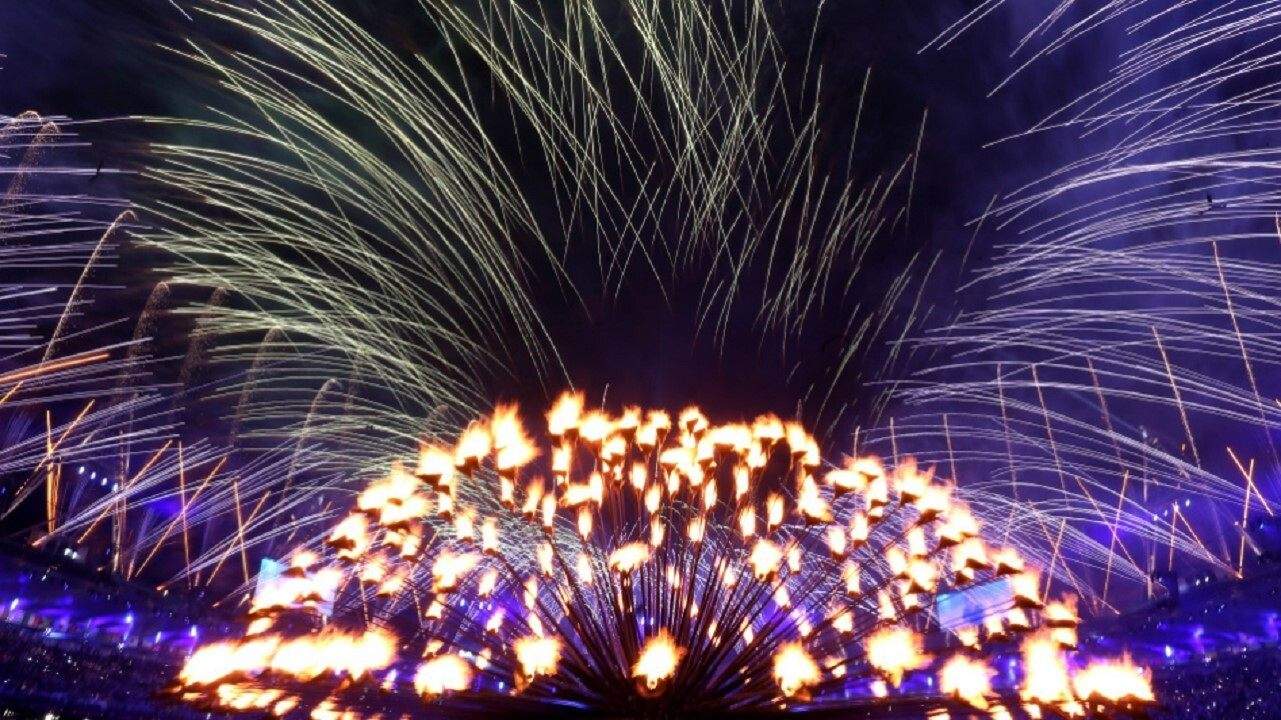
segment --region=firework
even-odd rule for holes
[[[453,60],[409,61],[327,1],[254,0],[247,3],[194,3],[195,28],[213,24],[280,52],[283,61],[266,63],[198,41],[175,49],[221,86],[215,119],[144,118],[149,124],[181,126],[185,143],[155,143],[145,175],[166,190],[162,201],[144,203],[155,229],[143,237],[172,254],[172,282],[222,289],[232,300],[201,309],[211,335],[227,339],[221,359],[260,369],[237,414],[244,440],[307,443],[338,472],[364,478],[428,423],[443,436],[484,406],[486,377],[514,373],[558,384],[566,374],[547,318],[580,312],[579,296],[616,297],[629,285],[692,309],[705,334],[724,345],[735,315],[748,315],[754,329],[792,339],[820,307],[836,307],[873,274],[862,272],[862,257],[891,226],[909,188],[913,155],[888,168],[854,168],[852,146],[827,147],[820,129],[821,67],[786,63],[764,2],[714,3],[686,0],[634,5],[619,14],[614,2],[579,3],[545,15],[508,0],[421,3],[421,23],[455,51]],[[859,316],[831,367],[848,368],[885,328],[889,310],[909,293],[922,262],[913,259],[872,307],[836,317]],[[835,394],[836,377],[823,373],[811,394],[826,408],[853,400]],[[349,403],[311,403],[321,383],[343,383]],[[565,297],[547,301],[547,286],[559,285]],[[695,292],[675,295],[692,277]]]
[[[1273,513],[1278,491],[1273,470],[1281,463],[1272,430],[1281,418],[1274,379],[1280,358],[1275,343],[1277,221],[1273,187],[1281,166],[1270,137],[1279,115],[1269,45],[1281,4],[1263,1],[1240,13],[1232,3],[1133,3],[1105,0],[1060,7],[1036,20],[1012,51],[1016,67],[992,89],[995,94],[1035,77],[1047,59],[1088,36],[1098,40],[1123,27],[1123,39],[1082,94],[1057,98],[1053,110],[999,142],[1007,147],[1034,135],[1061,139],[1074,150],[1045,170],[1024,174],[976,220],[976,229],[1003,246],[992,262],[967,278],[970,288],[991,288],[987,305],[922,338],[920,346],[946,356],[900,396],[912,409],[895,419],[908,451],[971,476],[994,477],[991,489],[1033,503],[1036,511],[1015,524],[1011,536],[1041,537],[1046,549],[1062,534],[1058,582],[1082,588],[1099,608],[1136,591],[1150,597],[1162,591],[1152,574],[1193,566],[1221,576],[1242,575],[1257,549],[1248,533],[1250,519]],[[928,46],[940,50],[1004,4],[982,2]]]
[[[467,427],[453,447],[425,444],[413,475],[399,465],[365,488],[325,541],[325,559],[314,549],[295,550],[287,584],[267,601],[256,601],[246,637],[213,643],[192,654],[178,680],[180,698],[229,709],[247,695],[291,698],[290,712],[323,696],[339,701],[385,679],[406,662],[415,692],[432,701],[470,695],[494,699],[515,691],[526,702],[566,703],[596,712],[642,716],[748,711],[829,698],[859,679],[902,687],[908,674],[937,672],[925,638],[945,636],[931,610],[936,595],[1006,577],[1013,587],[1008,606],[993,610],[983,627],[958,630],[966,648],[946,651],[939,672],[942,691],[981,709],[1000,694],[991,689],[986,657],[1005,644],[1023,642],[1027,677],[1021,700],[1068,713],[1083,699],[1118,706],[1152,700],[1142,671],[1128,670],[1124,680],[1102,686],[1103,669],[1068,670],[1077,617],[1070,602],[1042,604],[1039,577],[1011,548],[989,547],[970,513],[931,473],[908,461],[887,469],[877,458],[859,456],[835,467],[823,465],[814,439],[801,425],[767,416],[750,423],[714,425],[695,407],[675,415],[629,408],[617,416],[582,409],[582,396],[568,392],[548,413],[548,434],[534,438],[510,405]],[[332,625],[299,633],[298,616],[311,617],[336,585],[342,587]],[[461,489],[496,498],[502,485],[524,489],[501,504],[477,505]],[[741,522],[748,512],[766,517],[762,525]],[[364,629],[334,629],[353,622]]]
[[[112,174],[113,170],[81,166],[77,121],[28,113],[0,119],[0,172],[6,180],[0,202],[0,308],[5,330],[0,342],[0,417],[6,425],[0,472],[6,478],[6,499],[0,513],[14,528],[37,509],[35,500],[43,494],[42,523],[24,530],[23,537],[39,548],[57,544],[83,552],[83,559],[131,578],[162,565],[166,574],[189,578],[218,565],[230,550],[225,542],[208,542],[191,531],[222,525],[232,513],[232,498],[242,486],[258,500],[257,486],[280,477],[286,459],[299,471],[314,467],[305,451],[234,463],[244,476],[233,486],[219,481],[229,455],[225,446],[207,439],[179,437],[181,414],[174,409],[195,387],[159,388],[152,373],[156,366],[153,341],[173,302],[170,284],[156,285],[134,319],[119,310],[121,289],[102,279],[114,270],[136,218],[123,201],[86,193],[81,182]]]
[[[102,319],[97,300],[98,276],[116,262],[116,249],[134,218],[121,201],[84,195],[80,189],[67,189],[94,171],[79,166],[75,152],[77,123],[65,118],[48,118],[28,111],[15,117],[0,117],[0,172],[6,180],[0,206],[0,313],[4,317],[3,359],[0,363],[0,414],[8,426],[0,469],[9,485],[0,517],[9,517],[41,490],[44,495],[43,524],[31,537],[38,544],[77,525],[101,488],[90,489],[82,471],[86,464],[111,462],[130,453],[119,446],[121,437],[137,444],[135,450],[143,453],[170,429],[165,421],[135,426],[135,418],[145,417],[159,401],[146,375],[148,337],[142,326],[132,339],[116,340],[119,318]]]

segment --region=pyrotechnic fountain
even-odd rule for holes
[[[565,393],[547,413],[545,438],[531,437],[514,406],[499,406],[490,418],[470,424],[452,447],[425,442],[412,470],[398,463],[364,489],[321,547],[296,549],[278,583],[255,595],[244,637],[204,645],[186,661],[176,691],[184,701],[225,709],[259,708],[290,717],[369,710],[369,694],[415,692],[428,702],[476,701],[487,712],[513,701],[632,716],[671,716],[766,710],[838,700],[859,684],[876,687],[866,702],[893,695],[999,713],[1021,706],[1026,712],[1077,715],[1089,704],[1103,714],[1153,701],[1146,674],[1128,661],[1070,662],[1079,622],[1071,598],[1047,602],[1039,575],[1012,548],[990,545],[967,506],[910,458],[889,466],[868,455],[825,466],[815,439],[802,425],[767,415],[748,423],[713,424],[694,406],[676,415],[629,406],[617,416],[586,408],[582,394]],[[1010,588],[1006,601],[974,625],[941,627],[935,602],[946,594],[994,584]],[[1024,656],[1022,684],[1005,692],[992,685],[992,660],[1003,648]],[[941,696],[910,688],[912,673],[937,679]]]

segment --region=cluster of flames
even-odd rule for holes
[[[968,508],[944,485],[909,460],[888,468],[875,457],[852,457],[838,467],[824,468],[815,439],[800,424],[765,415],[748,424],[712,425],[696,407],[676,415],[630,407],[617,416],[586,408],[581,394],[565,393],[546,414],[548,444],[534,442],[514,407],[499,407],[489,419],[469,425],[452,447],[425,443],[412,472],[399,465],[360,492],[354,509],[327,536],[328,565],[317,550],[299,549],[274,591],[255,599],[245,638],[206,645],[191,655],[179,678],[182,697],[224,708],[299,712],[300,697],[281,688],[323,677],[392,684],[399,647],[388,623],[369,616],[371,601],[404,607],[408,596],[426,639],[411,682],[417,694],[430,698],[470,692],[551,693],[587,704],[664,702],[666,707],[739,708],[803,702],[863,672],[881,695],[911,672],[934,671],[941,692],[1000,718],[1009,702],[1068,715],[1153,701],[1146,674],[1127,660],[1093,663],[1073,672],[1068,661],[1079,621],[1071,599],[1045,603],[1039,575],[1011,548],[989,546]],[[987,617],[981,626],[958,628],[939,659],[924,651],[932,595],[1005,577],[1013,591],[1013,605]],[[331,598],[348,581],[365,622],[362,631],[315,630],[292,638],[277,628],[280,617]],[[1002,643],[1019,643],[1025,663],[1017,698],[998,696],[985,654]],[[333,697],[310,710],[315,718],[332,711]],[[726,704],[709,705],[713,693]]]

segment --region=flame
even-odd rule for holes
[[[496,587],[498,579],[498,571],[491,568],[485,572],[478,584],[477,594],[481,597],[486,597],[490,596]]]
[[[329,544],[337,549],[340,558],[351,560],[363,555],[370,545],[368,519],[364,514],[351,514],[338,524],[332,532],[328,540]]]
[[[486,631],[492,633],[496,633],[501,629],[506,613],[504,609],[498,608],[490,617],[485,626]]]
[[[634,433],[640,428],[642,409],[638,406],[627,406],[623,411],[616,424],[616,429],[622,433]]]
[[[579,433],[581,438],[588,443],[599,445],[614,431],[614,424],[605,413],[595,410],[589,412],[582,416],[579,426]]]
[[[995,565],[998,573],[1006,575],[1021,573],[1024,569],[1024,562],[1016,550],[1012,548],[1003,548],[994,552],[992,556],[992,561]]]
[[[1068,669],[1066,661],[1059,647],[1049,632],[1041,631],[1027,637],[1022,644],[1024,682],[1020,690],[1021,697],[1026,701],[1047,705],[1073,701],[1073,697],[1069,681]]]
[[[773,668],[773,676],[784,696],[793,697],[819,682],[821,678],[820,668],[801,643],[791,642],[783,645],[774,655]]]
[[[748,562],[752,567],[754,576],[760,581],[768,581],[776,574],[783,557],[784,553],[777,545],[766,539],[759,539],[755,544],[748,558]]]
[[[937,531],[942,548],[957,545],[969,538],[976,537],[979,533],[978,525],[968,508],[963,505],[955,504],[949,508],[946,520]]]
[[[497,554],[499,551],[499,537],[496,518],[489,517],[484,519],[481,526],[481,543],[482,551],[488,554]]]
[[[822,523],[831,522],[833,516],[828,502],[821,497],[819,487],[811,475],[806,475],[802,482],[797,498],[797,509],[809,523]]]
[[[526,491],[526,498],[522,508],[522,513],[531,518],[538,513],[540,502],[544,496],[544,487],[541,479],[535,479],[528,484]]]
[[[633,462],[630,468],[628,476],[631,486],[635,491],[640,492],[645,490],[648,482],[648,472],[644,464],[639,462]]]
[[[827,528],[826,538],[829,551],[834,559],[840,559],[845,556],[847,549],[847,536],[844,529],[836,525],[832,525]]]
[[[554,572],[555,549],[550,542],[542,542],[537,547],[535,553],[536,559],[541,573],[546,577],[551,577]]]
[[[857,549],[867,541],[870,533],[870,529],[868,517],[862,513],[854,513],[851,517],[849,525],[849,531],[850,541],[853,547]]]
[[[561,651],[561,643],[557,638],[553,637],[535,635],[519,638],[513,644],[513,649],[518,662],[525,677],[532,679],[540,675],[552,675],[556,673]]]
[[[856,597],[861,595],[859,567],[853,563],[845,563],[842,568],[842,577],[845,583],[846,593],[852,597]]]
[[[373,630],[358,634],[348,634],[341,631],[323,631],[314,635],[284,640],[278,636],[260,636],[238,642],[217,642],[202,647],[189,656],[179,674],[180,683],[187,686],[209,685],[228,677],[239,675],[255,675],[267,670],[308,681],[325,673],[344,674],[357,679],[371,670],[386,668],[393,662],[396,643],[394,637],[384,631]]]
[[[755,509],[750,505],[741,509],[738,515],[738,523],[740,532],[744,538],[748,538],[754,535],[756,531],[756,516]]]
[[[904,674],[908,671],[919,669],[928,663],[929,657],[922,652],[923,643],[921,637],[911,629],[899,626],[890,626],[874,632],[866,641],[866,656],[870,665],[882,673],[896,686],[900,684]]]
[[[571,431],[577,430],[584,407],[584,396],[582,392],[566,391],[559,396],[547,414],[548,432],[555,437],[559,437]]]
[[[458,655],[452,654],[443,654],[430,659],[420,665],[414,677],[414,687],[419,694],[426,696],[436,696],[448,692],[466,691],[470,686],[473,674],[471,665]]]
[[[649,546],[644,543],[634,542],[623,546],[614,551],[608,558],[608,566],[612,569],[623,574],[628,574],[648,561],[651,555]]]
[[[700,543],[704,539],[706,527],[706,519],[702,516],[696,516],[690,520],[687,529],[687,535],[690,541],[694,543]]]
[[[650,545],[656,548],[663,544],[665,537],[665,525],[660,517],[653,517],[650,523]]]
[[[454,457],[457,467],[469,468],[478,465],[481,459],[490,452],[492,445],[492,440],[489,429],[482,423],[472,423],[461,435],[455,447]]]
[[[913,503],[922,497],[930,484],[933,474],[932,469],[920,473],[914,459],[908,458],[895,468],[892,477],[894,489],[904,503]]]
[[[766,503],[766,522],[767,528],[771,531],[782,523],[785,507],[783,497],[775,493],[771,493],[767,496]]]
[[[1081,623],[1077,613],[1075,598],[1071,597],[1066,599],[1050,603],[1042,611],[1045,622],[1048,626],[1056,628],[1075,628]]]
[[[991,693],[991,679],[994,674],[987,666],[962,654],[958,654],[949,659],[940,670],[939,685],[940,691],[963,701],[980,710],[987,710],[989,706],[988,697]]]
[[[664,629],[649,639],[643,647],[632,671],[632,677],[643,678],[646,686],[651,691],[656,689],[661,682],[673,676],[684,650],[677,646],[671,635]]]
[[[781,420],[774,414],[757,417],[752,426],[752,432],[753,438],[767,444],[771,444],[783,439],[785,432],[785,428]]]
[[[686,432],[693,433],[698,433],[702,432],[708,428],[709,423],[707,418],[698,407],[690,406],[682,410],[678,417],[678,425],[682,427]]]
[[[220,680],[237,671],[235,661],[238,647],[234,642],[226,641],[212,643],[202,646],[187,658],[179,674],[179,679],[182,684],[188,686],[208,685]]]
[[[565,486],[560,503],[563,507],[576,507],[590,503],[600,504],[603,500],[603,482],[598,474],[593,474],[587,483],[572,483]]]
[[[465,541],[474,541],[475,537],[475,524],[474,520],[475,512],[472,508],[458,514],[454,520],[454,528],[457,539]]]
[[[1027,607],[1040,607],[1041,603],[1040,596],[1040,574],[1033,570],[1026,570],[1011,577],[1011,584],[1016,604]]]
[[[438,593],[449,592],[456,588],[460,578],[474,568],[479,561],[479,557],[472,553],[456,554],[444,549],[438,556],[432,567],[433,585],[434,591]]]
[[[451,483],[455,473],[454,457],[452,453],[440,447],[424,445],[420,449],[417,470],[418,475],[435,483],[437,487],[444,487]]]
[[[1154,702],[1155,698],[1147,672],[1133,664],[1127,656],[1118,661],[1098,661],[1092,662],[1073,677],[1073,686],[1078,697],[1088,700],[1098,700],[1116,704],[1125,701]]]
[[[984,570],[1011,577],[1016,606],[983,620],[990,639],[1041,624],[1043,631],[1025,641],[1023,702],[1068,713],[1084,710],[1079,701],[1122,702],[1151,698],[1145,673],[1128,662],[1098,663],[1070,677],[1062,650],[1076,645],[1075,597],[1041,606],[1039,577],[1013,549],[988,550],[970,508],[952,499],[952,490],[907,458],[890,473],[875,457],[857,457],[817,479],[818,444],[800,424],[762,415],[752,423],[712,426],[698,408],[686,408],[678,418],[630,406],[618,417],[584,409],[582,393],[565,393],[547,414],[550,443],[535,445],[514,406],[498,406],[489,419],[468,426],[451,450],[424,443],[413,475],[396,464],[357,495],[357,509],[336,525],[327,543],[342,563],[322,568],[318,552],[298,551],[280,581],[253,598],[250,632],[240,641],[207,644],[192,654],[179,675],[188,697],[227,707],[266,709],[291,698],[262,686],[279,675],[304,681],[327,675],[355,679],[392,664],[398,646],[394,636],[327,629],[294,638],[280,636],[282,611],[332,598],[344,578],[357,578],[362,600],[412,589],[422,620],[443,619],[451,609],[476,614],[487,646],[473,655],[469,639],[432,637],[452,623],[429,623],[425,654],[413,681],[418,693],[428,697],[474,689],[475,671],[501,673],[517,667],[517,692],[541,675],[556,675],[562,650],[571,658],[574,677],[556,688],[574,687],[591,668],[591,646],[615,628],[603,624],[589,639],[578,630],[569,608],[593,597],[613,606],[650,635],[634,658],[635,693],[656,692],[683,667],[702,668],[710,652],[731,653],[759,638],[770,655],[746,654],[739,670],[745,687],[756,687],[771,670],[783,698],[808,697],[825,678],[875,670],[879,697],[930,662],[921,635],[901,619],[926,607],[941,583],[968,584]],[[967,650],[951,657],[938,671],[942,692],[982,710],[992,701],[991,672],[975,655],[980,649],[977,627],[956,630]],[[899,538],[878,549],[866,604],[835,596],[861,597],[860,565],[846,560],[852,550],[866,549],[872,532],[882,527]],[[866,663],[831,655],[819,664],[810,653],[859,642],[863,628],[854,618],[868,606],[883,623],[862,641]],[[683,633],[675,636],[632,607],[640,597],[646,605],[669,602]],[[647,572],[665,541],[673,553],[708,552],[708,566],[666,562]],[[521,467],[549,450],[552,481],[518,478]],[[571,565],[554,544],[574,520],[582,542]],[[521,592],[526,611],[514,641],[503,624]],[[501,520],[476,504],[477,489],[497,499],[509,516]],[[741,619],[729,625],[718,611],[717,599],[742,603]],[[469,598],[450,598],[481,563],[486,566]],[[424,554],[430,562],[431,590],[425,601],[416,584]],[[327,718],[349,713],[333,701],[313,708]],[[796,641],[779,645],[778,631],[791,623]],[[566,647],[557,635],[567,623],[574,645]],[[795,504],[778,489],[795,482]],[[501,586],[505,597],[477,604],[475,598],[492,598]],[[362,607],[370,618],[388,606]],[[649,524],[648,543],[635,538]],[[390,690],[393,674],[378,681]],[[892,576],[881,577],[882,559]]]
[[[853,615],[848,609],[840,608],[832,615],[832,627],[839,632],[843,634],[848,634],[852,633],[854,629],[853,620]]]
[[[847,463],[846,467],[829,471],[824,477],[825,482],[832,487],[838,496],[850,492],[861,492],[867,488],[867,476],[851,467],[852,463]]]

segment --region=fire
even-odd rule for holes
[[[869,664],[882,673],[896,686],[900,684],[905,673],[925,666],[930,658],[922,652],[923,643],[921,637],[909,628],[898,626],[890,626],[874,632],[867,640],[866,653]]]
[[[846,593],[852,597],[856,597],[862,594],[860,584],[860,573],[858,565],[851,562],[846,562],[842,568],[842,577],[844,581]]]
[[[783,645],[774,656],[773,667],[773,675],[784,697],[793,697],[822,680],[820,668],[801,643],[791,642]]]
[[[608,560],[608,567],[623,574],[628,574],[648,561],[651,557],[649,546],[644,543],[634,542],[623,546],[611,553]]]
[[[683,652],[676,644],[671,635],[665,630],[661,630],[646,642],[633,668],[632,676],[643,679],[647,688],[653,692],[661,682],[673,676]]]
[[[833,525],[828,527],[826,539],[829,551],[834,559],[839,559],[845,556],[847,548],[847,536],[845,530],[839,526]]]
[[[759,539],[755,544],[748,559],[749,563],[752,567],[754,576],[759,580],[766,581],[772,578],[776,574],[783,557],[783,552],[778,546],[766,539]]]
[[[1071,676],[1062,652],[1076,645],[1075,598],[1042,604],[1040,575],[1011,548],[988,549],[970,508],[953,498],[954,490],[908,460],[889,469],[874,457],[859,457],[823,473],[815,440],[800,424],[765,415],[750,423],[711,424],[698,408],[686,408],[678,417],[630,406],[617,416],[585,408],[582,393],[565,393],[546,414],[548,435],[533,440],[514,406],[499,406],[489,418],[470,424],[454,445],[423,443],[412,474],[395,465],[358,494],[355,511],[336,524],[325,547],[295,553],[281,580],[253,598],[249,631],[242,640],[204,645],[191,655],[180,674],[183,697],[226,707],[269,709],[282,702],[288,713],[340,717],[346,712],[337,699],[319,704],[265,688],[271,681],[336,679],[345,688],[393,664],[399,652],[422,652],[413,685],[423,697],[490,691],[505,673],[520,693],[543,677],[535,696],[591,704],[598,687],[648,698],[674,682],[680,691],[655,702],[680,704],[695,696],[705,711],[763,703],[756,688],[774,678],[782,698],[810,699],[828,679],[873,674],[878,698],[930,663],[922,637],[936,620],[926,609],[942,591],[1008,576],[1017,603],[974,626],[955,630],[966,649],[937,669],[941,692],[984,711],[993,699],[992,672],[979,657],[991,640],[1022,637],[1025,673],[1020,693],[1027,708],[1075,712],[1082,702],[1150,702],[1147,677],[1129,662],[1099,663]],[[340,631],[341,616],[323,630],[287,638],[285,613],[334,599],[341,588],[344,611],[375,623],[411,608],[422,624],[403,647],[389,633]],[[609,652],[592,644],[617,640],[632,652],[631,683],[609,685],[595,665]],[[552,477],[520,475],[540,454]],[[714,677],[729,667],[742,677],[737,685]],[[394,689],[393,673],[365,683]],[[456,632],[463,615],[481,632]]]
[[[755,509],[750,506],[742,508],[738,515],[738,522],[740,533],[744,538],[748,538],[754,535],[756,531],[756,518]]]
[[[1128,701],[1154,702],[1155,698],[1148,675],[1143,669],[1135,666],[1128,656],[1118,661],[1096,661],[1091,663],[1073,677],[1073,686],[1077,696],[1083,699],[1116,703]]]
[[[1022,645],[1024,680],[1020,693],[1024,700],[1045,705],[1070,702],[1073,698],[1069,680],[1067,663],[1058,645],[1048,631],[1041,631],[1026,638]]]
[[[555,437],[560,437],[571,431],[577,430],[584,407],[584,395],[580,392],[563,392],[547,414],[548,430],[549,434]]]
[[[237,671],[235,664],[237,645],[232,642],[216,642],[202,646],[189,656],[179,674],[180,683],[188,686],[209,685]]]
[[[536,635],[519,638],[513,643],[513,649],[518,662],[525,677],[532,679],[540,675],[552,675],[556,673],[561,651],[561,643],[557,638]]]
[[[479,561],[479,557],[473,553],[456,554],[443,550],[432,565],[433,587],[436,592],[449,592],[456,588],[460,578],[476,566]]]
[[[991,693],[991,679],[994,674],[987,666],[962,654],[958,654],[949,659],[941,669],[939,676],[939,686],[941,691],[963,701],[980,710],[987,710],[989,706],[988,697]]]
[[[706,518],[699,516],[690,520],[687,529],[687,535],[690,541],[696,543],[701,543],[705,535],[706,525]]]
[[[829,504],[822,497],[817,484],[812,477],[807,475],[802,482],[797,498],[797,510],[803,515],[807,522],[814,523],[825,523],[832,521],[832,515]]]
[[[919,473],[914,461],[909,459],[896,468],[893,477],[894,489],[904,502],[911,503],[922,497],[931,480],[930,473]]]
[[[497,406],[490,422],[490,432],[492,439],[492,446],[495,452],[495,469],[501,474],[509,474],[527,464],[538,455],[537,449],[527,435],[519,418],[517,408],[513,406]]]
[[[424,445],[420,450],[417,472],[419,476],[432,482],[438,487],[448,486],[452,481],[455,471],[453,454],[442,448]]]
[[[343,674],[358,679],[371,670],[388,667],[394,660],[396,643],[394,637],[380,629],[358,634],[350,634],[340,631],[324,631],[315,635],[286,639],[274,635],[257,637],[239,642],[219,642],[204,646],[188,657],[179,675],[180,683],[189,686],[209,685],[236,675],[254,675],[269,670],[307,681],[326,673]]]
[[[766,522],[767,526],[771,531],[782,523],[785,507],[783,497],[775,493],[770,493],[766,501]]]
[[[1015,574],[1023,572],[1025,565],[1017,551],[1012,548],[1002,548],[993,553],[992,557],[992,561],[995,565],[998,573],[1003,574]]]
[[[482,458],[490,452],[492,447],[492,438],[489,430],[484,424],[474,423],[464,431],[460,437],[455,448],[455,464],[466,471],[478,466]]]
[[[1031,570],[1026,570],[1011,577],[1011,584],[1016,604],[1025,607],[1039,607],[1041,603],[1039,590],[1040,586],[1039,574]]]
[[[370,544],[368,524],[368,518],[362,514],[353,514],[348,516],[336,526],[329,538],[329,544],[336,548],[340,558],[349,559],[354,559],[364,554]]]
[[[1060,601],[1051,602],[1042,610],[1047,626],[1055,628],[1076,628],[1080,623],[1075,606],[1074,598]]]
[[[601,443],[612,433],[615,428],[614,424],[605,413],[598,411],[591,411],[582,416],[578,429],[580,437],[586,442],[597,445]]]
[[[419,668],[414,678],[414,686],[418,693],[427,696],[434,696],[449,692],[463,691],[469,688],[473,674],[471,665],[458,655],[452,654],[443,654],[425,661]]]

